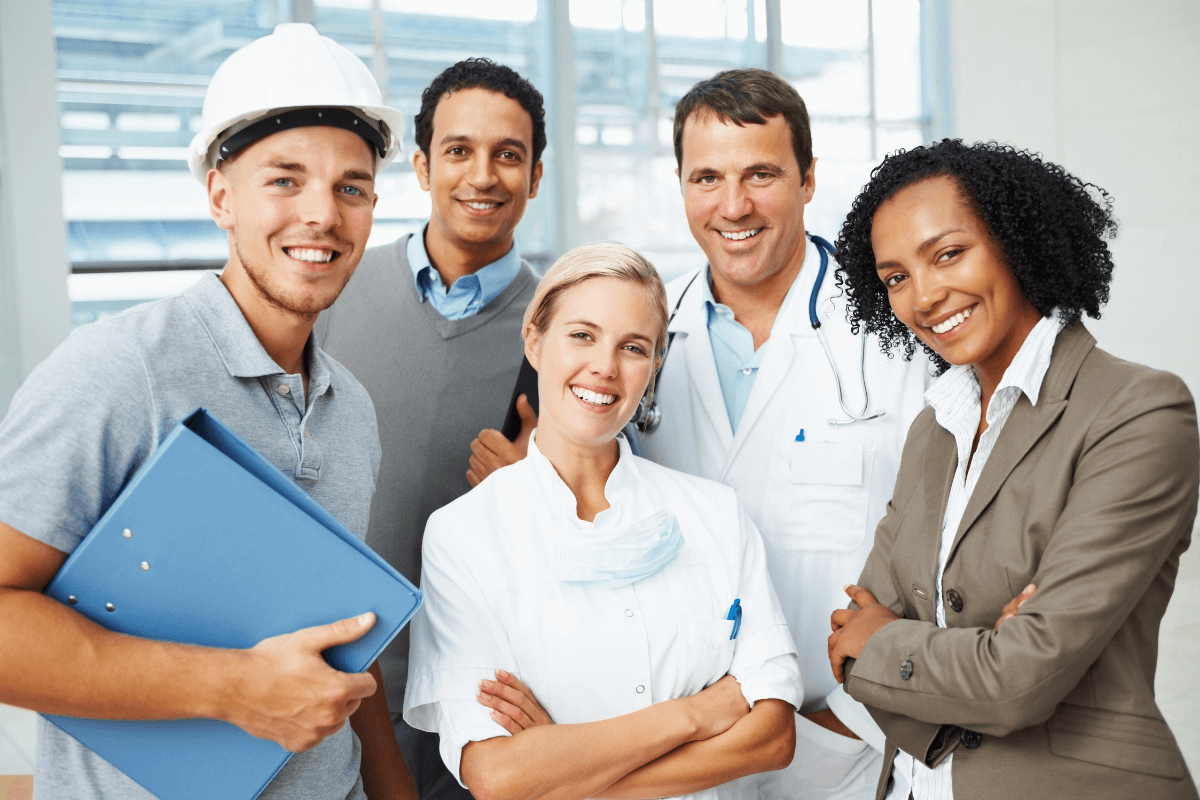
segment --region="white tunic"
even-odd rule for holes
[[[460,755],[466,743],[508,734],[477,700],[478,682],[502,667],[521,678],[556,723],[591,722],[626,714],[665,700],[693,695],[729,673],[737,677],[748,702],[775,697],[798,707],[803,693],[794,646],[769,578],[760,535],[728,487],[662,467],[632,455],[620,437],[620,458],[604,489],[610,507],[590,523],[577,519],[575,498],[531,439],[528,458],[492,474],[478,488],[431,515],[424,536],[422,585],[427,601],[412,623],[410,666],[404,718],[416,728],[440,733],[443,760],[461,782]],[[620,588],[600,588],[594,583],[556,580],[555,556],[564,537],[586,536],[642,520],[664,507],[676,515],[686,544],[661,571]],[[725,618],[735,599],[740,599],[744,616],[736,639],[730,639],[734,623]],[[688,798],[715,798],[713,789]]]

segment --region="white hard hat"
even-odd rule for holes
[[[404,114],[384,104],[375,78],[358,57],[328,37],[321,36],[311,24],[290,23],[278,25],[272,34],[258,39],[231,54],[215,72],[204,98],[201,127],[189,146],[189,166],[192,174],[203,184],[209,171],[221,158],[217,151],[219,143],[277,112],[319,108],[345,109],[372,129],[364,138],[378,146],[377,172],[385,168],[400,153]],[[325,124],[311,121],[297,124]]]

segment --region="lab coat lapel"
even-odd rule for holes
[[[1084,358],[1096,342],[1080,322],[1076,322],[1062,331],[1056,341],[1049,369],[1044,377],[1038,403],[1035,407],[1024,394],[1018,398],[987,462],[966,507],[948,558],[952,559],[962,538],[990,503],[1013,470],[1037,442],[1059,418],[1068,405],[1066,395]]]
[[[733,439],[733,433],[725,407],[707,327],[707,312],[701,299],[703,292],[693,284],[670,327],[670,331],[685,336],[684,346],[691,392],[699,397],[711,424],[719,437],[723,448],[728,452]],[[697,281],[705,280],[706,266]]]
[[[773,397],[780,388],[792,364],[795,347],[790,331],[786,334],[776,325],[769,340],[763,346],[767,348],[763,362],[756,377],[737,430],[734,435],[722,472],[722,480]],[[779,313],[787,312],[786,308]]]
[[[778,392],[789,372],[795,365],[796,348],[804,344],[793,341],[794,336],[813,335],[807,316],[807,304],[818,268],[819,258],[815,245],[808,242],[805,258],[794,284],[772,327],[770,338],[762,345],[767,349],[730,448],[722,470],[722,481],[774,396]]]

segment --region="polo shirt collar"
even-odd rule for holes
[[[206,273],[192,286],[183,292],[183,296],[196,313],[228,371],[233,377],[250,378],[285,374],[284,370],[267,353],[233,298],[216,273]],[[319,396],[329,387],[337,388],[326,356],[310,337],[305,349],[305,356],[308,365],[310,394],[314,397]]]

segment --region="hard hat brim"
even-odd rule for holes
[[[208,171],[217,165],[213,145],[225,132],[242,123],[252,123],[286,109],[270,108],[244,113],[206,131],[202,129],[194,136],[189,146],[188,160],[190,172],[202,185],[206,185]],[[404,114],[397,109],[380,105],[341,106],[383,123],[386,128],[383,132],[386,145],[383,155],[377,158],[375,168],[376,176],[385,169],[401,154]]]

